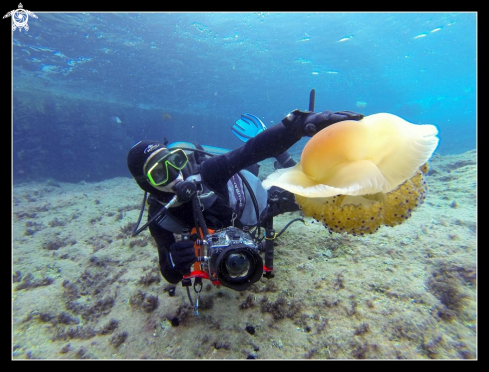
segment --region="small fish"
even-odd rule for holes
[[[122,122],[120,118],[116,116],[114,116],[113,115],[112,120],[118,124],[121,124]]]
[[[170,115],[169,113],[165,112],[163,112],[162,115],[163,120],[165,121],[169,120],[167,121],[172,121],[173,119]]]
[[[414,37],[414,39],[423,38],[421,37],[425,37],[428,35],[425,33],[421,34],[420,34]]]
[[[430,31],[432,33],[437,32],[441,30],[441,27],[437,27],[439,28],[436,28]]]
[[[354,36],[347,36],[349,37],[345,37],[337,41],[339,42],[343,42],[348,40],[352,38]]]
[[[300,41],[302,42],[309,41],[310,39],[310,35],[306,32],[305,31],[304,36]]]

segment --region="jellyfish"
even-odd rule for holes
[[[379,113],[364,117],[361,121],[342,121],[329,126],[312,137],[303,149],[300,162],[295,167],[277,170],[262,181],[266,189],[274,185],[295,193],[295,199],[305,216],[310,216],[321,222],[330,231],[360,235],[376,232],[382,225],[393,226],[402,223],[410,217],[414,209],[422,203],[426,195],[427,187],[424,177],[428,170],[428,161],[438,145],[438,130],[434,125],[426,124],[419,125],[410,123],[395,115],[387,113]]]

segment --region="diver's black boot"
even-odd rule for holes
[[[292,127],[295,130],[301,130],[302,135],[311,137],[321,130],[332,124],[346,120],[361,120],[365,115],[349,111],[341,111],[339,112],[325,111],[318,113],[307,111],[301,111],[297,109],[287,115],[282,121],[285,127],[290,128]]]

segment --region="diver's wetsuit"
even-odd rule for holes
[[[203,213],[207,226],[212,229],[218,229],[232,226],[232,211],[227,204],[229,200],[227,185],[228,180],[236,173],[266,159],[281,155],[303,137],[300,126],[285,127],[283,123],[279,123],[260,133],[246,142],[243,146],[224,154],[211,157],[206,159],[199,165],[202,182],[219,197],[209,210],[204,210]],[[162,228],[153,222],[149,226],[150,232],[157,244],[159,257],[160,269],[163,276],[169,283],[176,284],[182,280],[182,274],[172,268],[168,255],[169,246],[175,242],[173,233]],[[286,212],[295,211],[299,209],[295,203],[293,194],[273,186],[268,192],[269,198],[273,195],[276,202],[270,204],[268,215],[273,216]],[[188,202],[177,207],[169,209],[172,215],[189,226],[194,226],[192,203]],[[154,197],[148,198],[149,208],[149,219],[162,207]],[[161,201],[169,201],[174,194],[168,193],[168,197]]]

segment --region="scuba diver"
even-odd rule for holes
[[[153,140],[138,141],[130,150],[127,159],[128,168],[140,188],[150,195],[146,202],[149,206],[148,221],[143,227],[136,231],[144,209],[146,194],[139,220],[134,229],[133,237],[147,226],[157,245],[161,274],[168,283],[177,284],[190,274],[193,263],[208,261],[206,278],[236,290],[242,290],[260,279],[263,267],[261,259],[253,249],[248,232],[249,227],[265,227],[275,215],[299,210],[292,193],[274,186],[267,191],[263,187],[254,167],[259,162],[275,156],[284,168],[297,164],[287,155],[287,150],[304,136],[312,136],[329,125],[346,120],[359,120],[363,118],[362,114],[349,111],[334,112],[330,111],[318,112],[294,110],[279,123],[267,129],[257,117],[244,113],[246,119],[233,128],[245,143],[241,147],[216,155],[204,151],[197,145],[192,149],[183,149]],[[201,258],[197,252],[197,243],[211,251],[209,260]],[[258,269],[242,280],[239,271],[251,265]],[[254,126],[255,133],[248,136],[246,125]],[[224,248],[231,247],[223,260]],[[265,252],[265,270],[268,261]],[[242,247],[244,251],[238,251],[236,247]],[[273,243],[270,251],[273,257]]]

